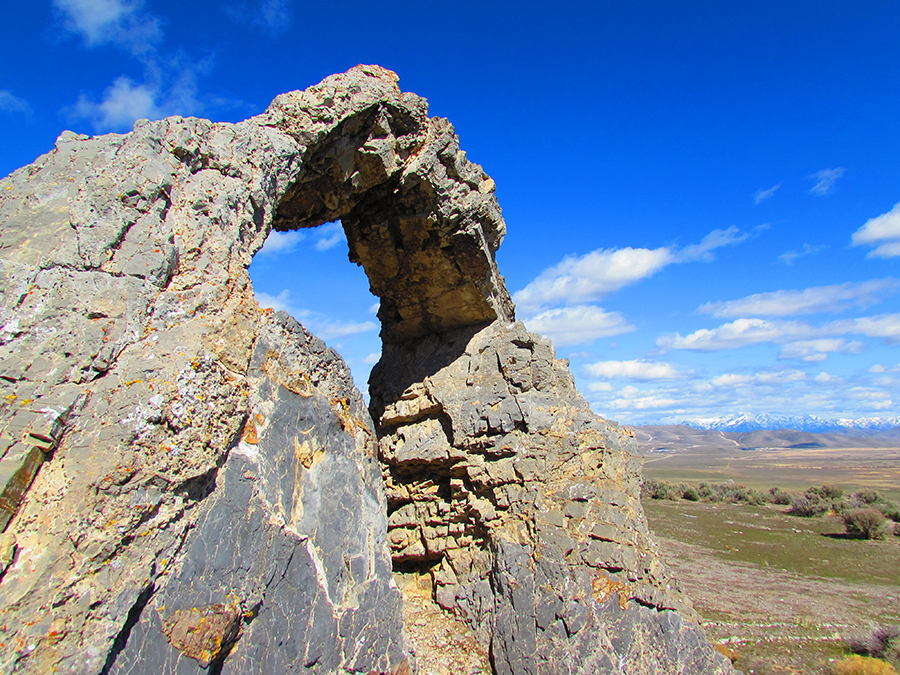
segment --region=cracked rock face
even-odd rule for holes
[[[0,635],[0,673],[415,672],[415,653],[403,626],[403,601],[391,569],[429,581],[435,607],[466,621],[497,673],[730,673],[730,665],[710,647],[653,547],[638,499],[640,465],[627,451],[628,432],[593,415],[548,341],[514,322],[514,308],[493,258],[506,230],[489,176],[466,158],[448,121],[428,117],[426,100],[398,89],[396,75],[376,66],[360,66],[304,91],[280,95],[261,116],[234,125],[179,118],[137,123],[132,133],[91,138],[63,132],[52,151],[0,181]],[[381,304],[383,355],[372,376],[368,411],[341,358],[286,314],[259,310],[245,270],[270,231],[310,227],[339,219],[348,237],[350,261],[363,265]]]

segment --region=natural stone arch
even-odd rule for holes
[[[340,219],[349,240],[350,260],[364,266],[373,293],[381,299],[382,338],[386,342],[399,342],[464,326],[514,320],[514,307],[493,259],[506,230],[494,192],[494,182],[461,151],[452,127],[445,119],[428,118],[426,101],[395,89],[388,96],[348,116],[307,149],[300,172],[280,201],[272,226],[278,231],[309,227]],[[297,116],[292,98],[278,97],[267,115]],[[387,71],[360,68],[358,74],[393,78]]]
[[[593,415],[548,341],[513,322],[513,308],[492,257],[505,231],[490,179],[460,151],[448,122],[428,118],[425,100],[399,91],[396,75],[378,67],[360,66],[304,91],[279,96],[263,115],[234,125],[180,118],[138,123],[130,134],[90,138],[65,132],[51,152],[0,181],[0,350],[2,462],[3,561],[0,595],[9,644],[36,646],[0,653],[0,670],[21,672],[199,672],[204,662],[228,672],[403,672],[411,666],[387,549],[398,559],[429,563],[438,603],[470,620],[497,673],[551,673],[582,663],[585,672],[727,672],[730,668],[705,640],[652,545],[639,501],[639,465],[627,452],[628,432]],[[345,224],[352,259],[363,264],[381,304],[384,355],[372,378],[372,420],[340,357],[284,313],[259,312],[245,269],[271,230],[311,226],[338,218]]]

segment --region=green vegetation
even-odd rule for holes
[[[900,523],[900,506],[875,490],[865,489],[849,495],[839,485],[824,485],[807,489],[803,494],[797,494],[774,487],[766,493],[730,481],[716,484],[703,481],[696,486],[686,483],[672,484],[662,480],[647,479],[643,486],[643,497],[653,499],[699,501],[716,503],[721,502],[737,504],[760,505],[765,504],[790,505],[789,513],[796,516],[810,518],[831,514],[844,515],[848,534],[868,539],[883,537],[889,528],[884,526],[886,518]]]
[[[868,539],[883,539],[886,533],[885,522],[885,516],[879,511],[872,508],[862,508],[850,510],[842,515],[848,534],[859,538]]]

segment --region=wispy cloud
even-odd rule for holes
[[[314,230],[312,235],[316,237],[315,249],[321,251],[328,250],[341,243],[346,241],[346,236],[342,225],[339,221],[321,225]]]
[[[283,34],[291,28],[292,20],[292,10],[288,0],[265,0],[261,2],[245,2],[235,5],[226,6],[225,10],[229,17],[236,22],[258,27],[264,30],[274,37]]]
[[[869,252],[868,257],[879,257],[884,258],[900,256],[900,202],[891,211],[870,219],[852,235],[852,245],[876,245],[875,249]]]
[[[285,311],[300,322],[314,334],[325,340],[333,339],[370,331],[377,329],[377,325],[371,321],[341,321],[319,313],[310,311],[294,305],[290,291],[285,289],[276,296],[261,292],[255,294],[256,300],[260,307],[273,309],[277,311]]]
[[[578,305],[571,307],[564,307],[545,311],[525,320],[528,330],[550,337],[556,345],[563,346],[588,343],[600,338],[616,335],[635,330],[635,328],[617,312],[607,312],[601,308],[590,305]]]
[[[557,264],[545,270],[523,289],[515,293],[513,299],[525,315],[558,304],[570,305],[598,301],[610,293],[649,277],[671,264],[701,260],[708,261],[713,259],[712,252],[719,247],[735,245],[749,238],[753,234],[741,232],[736,226],[723,230],[714,230],[699,243],[681,249],[666,247],[651,249],[642,248],[598,249],[581,256],[568,256]]]
[[[743,318],[712,329],[701,329],[684,336],[677,333],[661,335],[655,343],[663,350],[680,349],[708,352],[739,348],[764,343],[781,344],[849,335],[861,335],[873,338],[880,338],[889,344],[900,344],[900,314],[884,314],[875,316],[835,321],[819,326],[799,321],[770,321],[758,318]]]
[[[781,182],[768,189],[760,189],[755,192],[752,198],[755,204],[759,204],[764,201],[772,197],[777,190],[781,187]]]
[[[810,177],[816,181],[816,184],[808,191],[812,194],[823,196],[829,194],[833,189],[836,182],[845,172],[843,166],[831,169],[824,169],[815,173]]]
[[[746,385],[776,385],[797,382],[806,380],[808,376],[805,372],[798,370],[782,370],[778,371],[768,370],[763,370],[751,374],[727,373],[713,378],[708,382],[714,387],[730,387]]]
[[[738,300],[709,302],[697,308],[699,312],[719,317],[762,316],[790,316],[823,312],[835,312],[842,311],[855,307],[867,307],[880,302],[883,296],[889,295],[900,289],[900,280],[889,278],[877,280],[828,286],[812,287],[801,290],[785,290],[756,294]]]
[[[792,265],[794,261],[798,258],[817,253],[827,247],[822,245],[818,246],[812,246],[805,242],[801,251],[788,251],[778,256],[778,259],[782,262],[788,265]]]
[[[166,61],[154,60],[145,62],[146,77],[144,82],[137,83],[125,76],[117,77],[104,92],[99,102],[83,93],[69,112],[72,118],[88,120],[97,132],[126,130],[132,126],[135,120],[144,118],[153,120],[172,115],[196,115],[207,109],[207,103],[201,101],[197,79],[209,70],[209,61],[194,62],[182,55]]]
[[[142,12],[143,0],[53,0],[53,5],[62,17],[64,29],[81,37],[88,48],[112,43],[122,47],[136,55],[147,53],[163,38],[160,18]]]
[[[590,376],[607,379],[619,378],[646,381],[684,379],[694,375],[694,371],[681,371],[671,364],[660,362],[637,360],[628,360],[626,361],[604,361],[587,365],[584,369]]]
[[[15,95],[10,90],[0,90],[0,112],[12,114],[19,114],[30,115],[32,111],[30,104],[25,100]]]
[[[832,353],[855,354],[863,353],[867,346],[861,341],[848,341],[842,338],[822,338],[814,340],[805,340],[785,344],[780,351],[777,358],[781,360],[797,359],[812,363],[823,361]]]
[[[134,58],[143,72],[142,82],[124,75],[117,76],[99,98],[83,92],[75,104],[63,110],[73,121],[83,120],[90,123],[95,132],[124,131],[131,127],[135,120],[143,118],[156,119],[171,115],[189,115],[208,114],[210,110],[225,110],[249,107],[242,102],[214,96],[200,94],[198,80],[211,71],[213,59],[209,57],[198,60],[182,52],[161,53],[160,48],[164,38],[163,23],[158,17],[143,11],[144,0],[53,0],[53,4],[65,32],[80,38],[86,47],[93,48],[108,45],[124,51]]]

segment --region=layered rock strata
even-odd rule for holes
[[[51,152],[0,181],[0,527],[0,673],[412,672],[416,665],[402,630],[401,595],[391,577],[391,566],[431,579],[437,604],[469,621],[497,673],[614,672],[728,672],[729,666],[707,643],[652,547],[638,499],[639,467],[627,452],[627,432],[592,415],[547,341],[514,323],[514,309],[493,258],[506,230],[489,176],[466,158],[448,121],[428,117],[425,99],[399,91],[395,74],[375,66],[360,66],[309,89],[279,96],[264,114],[234,125],[179,118],[137,123],[132,133],[91,138],[64,132]],[[380,303],[384,354],[371,380],[371,418],[341,359],[288,316],[258,310],[245,269],[271,229],[310,227],[338,219],[344,224],[352,261],[363,265]]]

